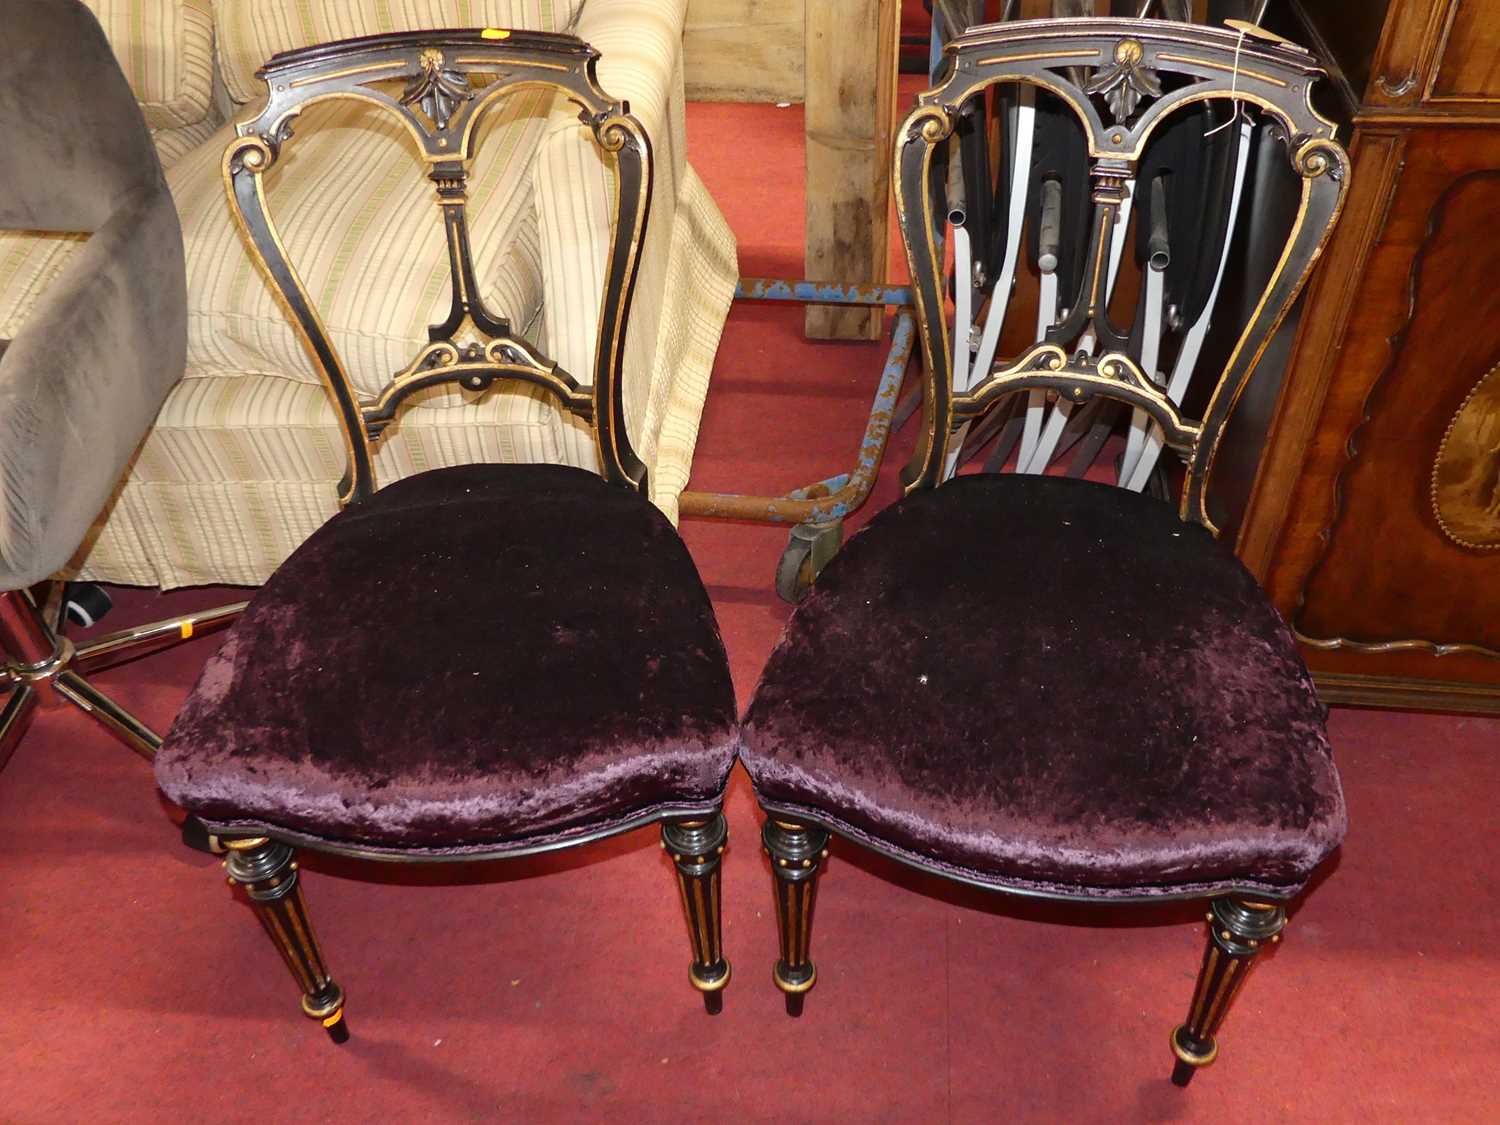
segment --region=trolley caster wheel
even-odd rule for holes
[[[793,537],[779,560],[775,577],[775,591],[783,601],[795,605],[804,599],[809,591],[813,577],[811,570],[811,544]]]
[[[817,576],[838,551],[842,540],[842,520],[825,524],[799,524],[793,527],[790,533],[787,546],[777,566],[775,581],[776,592],[781,599],[794,606],[804,600]]]
[[[89,582],[68,582],[63,593],[64,608],[68,620],[79,627],[87,628],[97,623],[112,609],[112,599],[102,586]]]

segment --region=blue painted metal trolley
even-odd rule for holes
[[[787,547],[778,565],[775,583],[779,596],[793,603],[804,597],[815,576],[837,551],[842,541],[843,521],[867,500],[898,417],[898,401],[915,346],[917,331],[911,289],[903,287],[757,278],[742,278],[736,290],[736,299],[896,308],[889,349],[854,466],[850,470],[775,496],[683,491],[679,511],[685,517],[742,520],[792,526]]]

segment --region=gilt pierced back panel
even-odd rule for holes
[[[348,467],[340,487],[341,505],[365,498],[375,490],[371,451],[412,395],[446,385],[481,394],[500,382],[517,381],[540,388],[591,425],[602,475],[613,482],[644,491],[646,471],[627,439],[621,381],[625,334],[650,204],[652,154],[648,137],[625,103],[609,98],[595,79],[597,52],[573,36],[491,29],[399,33],[346,40],[275,55],[259,72],[268,89],[268,102],[257,116],[240,124],[224,155],[223,176],[232,211],[258,265],[270,279],[333,401],[346,439]],[[434,230],[441,233],[448,263],[450,296],[445,317],[427,328],[428,341],[374,393],[357,390],[271,215],[265,178],[299,130],[313,121],[299,116],[312,105],[341,100],[372,104],[409,133],[431,186]],[[550,359],[484,300],[470,242],[469,208],[473,159],[496,107],[539,90],[560,94],[579,109],[579,118],[591,138],[612,161],[613,219],[606,258],[592,372],[569,372]]]
[[[1251,29],[1217,29],[1159,20],[1067,18],[976,26],[947,45],[937,86],[921,94],[898,134],[895,175],[899,219],[911,267],[926,362],[923,435],[904,477],[908,488],[933,487],[950,474],[965,431],[1003,401],[1043,403],[1057,416],[1101,398],[1128,406],[1138,431],[1121,464],[1154,443],[1174,449],[1186,463],[1179,513],[1216,531],[1206,505],[1206,482],[1233,409],[1326,240],[1348,186],[1348,160],[1329,122],[1312,109],[1311,90],[1322,73],[1306,51]],[[1295,213],[1279,228],[1250,222],[1246,167],[1272,181],[1288,169],[1294,182]],[[1042,279],[1034,324],[1000,330],[1016,284],[1018,259]],[[1241,274],[1255,278],[1251,300],[1221,293],[1230,250],[1266,263]],[[1220,354],[1202,344],[1210,323],[1227,341]],[[1139,267],[1116,291],[1126,257]],[[1208,369],[1188,385],[1201,351]]]

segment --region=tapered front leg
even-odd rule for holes
[[[763,831],[763,842],[771,861],[780,943],[780,957],[773,970],[773,980],[784,994],[788,1015],[796,1017],[802,1015],[804,996],[815,984],[816,972],[810,956],[810,933],[817,877],[827,853],[828,834],[825,830],[777,820],[773,816],[767,819]]]
[[[291,847],[262,837],[222,841],[229,854],[224,862],[231,884],[243,885],[259,918],[303,993],[301,1005],[305,1014],[321,1023],[335,1043],[347,1042],[349,1034],[344,1017],[344,994],[328,973],[309,918],[299,884],[299,871]]]
[[[674,862],[688,922],[693,958],[689,971],[691,984],[701,992],[709,1015],[722,1011],[723,991],[730,979],[731,967],[723,952],[721,920],[720,870],[722,856],[727,845],[727,824],[721,812],[711,818],[664,822],[661,829],[663,846]]]
[[[1171,1042],[1176,1061],[1171,1081],[1185,1087],[1197,1069],[1211,1064],[1219,1053],[1215,1035],[1258,955],[1268,946],[1278,942],[1287,917],[1281,905],[1255,903],[1229,898],[1215,899],[1207,918],[1211,931],[1187,1021],[1172,1032]]]

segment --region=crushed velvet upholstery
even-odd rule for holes
[[[1256,890],[1278,897],[1294,893],[1343,838],[1345,809],[1320,706],[1287,628],[1244,567],[1204,530],[1151,498],[1085,481],[1009,474],[966,477],[909,497],[881,513],[823,572],[767,664],[744,723],[742,757],[763,803],[774,812],[809,816],[854,838],[928,867],[1000,887],[1093,898]]]
[[[6,0],[0,22],[0,229],[66,231],[91,235],[36,301],[0,358],[0,591],[26,587],[56,572],[74,555],[185,366],[186,290],[181,228],[139,107],[94,16],[75,0]]]
[[[416,853],[502,852],[609,830],[645,816],[708,811],[718,806],[737,747],[735,702],[726,657],[708,598],[685,547],[662,513],[640,496],[571,466],[484,464],[434,470],[401,480],[335,517],[305,542],[262,588],[206,667],[155,760],[158,783],[171,800],[213,823],[273,829],[331,843]]]

